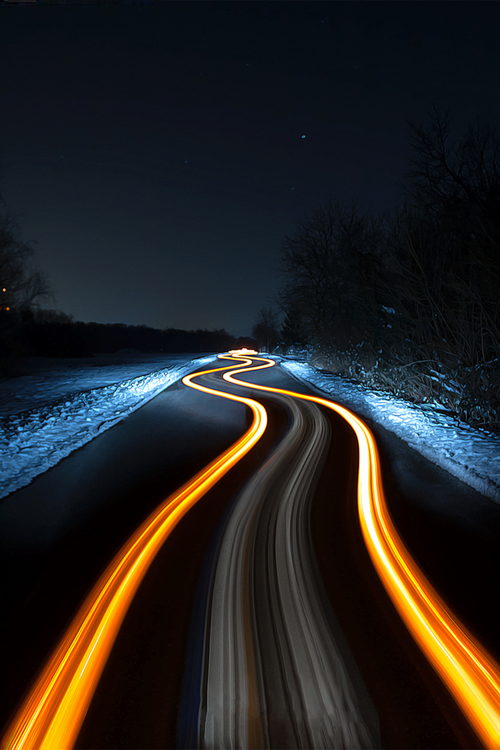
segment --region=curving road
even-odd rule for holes
[[[315,582],[309,518],[311,501],[320,468],[328,453],[330,431],[328,421],[316,405],[299,403],[286,396],[277,396],[292,418],[290,429],[263,467],[251,478],[235,504],[222,536],[211,579],[200,681],[201,704],[199,710],[197,747],[315,747],[374,747],[376,743],[365,723],[342,656],[329,629]]]
[[[186,377],[183,383],[212,400],[243,404],[252,418],[248,430],[154,509],[116,553],[78,611],[3,736],[2,748],[100,747],[263,747],[286,748],[451,747],[500,746],[500,672],[497,662],[443,600],[401,539],[386,505],[377,450],[369,429],[353,413],[296,387],[283,388],[279,379],[265,372],[274,362],[236,352],[225,367]],[[190,624],[171,638],[161,641],[162,619],[144,612],[163,596],[159,565],[166,576],[168,549],[188,549],[194,534],[199,541],[198,567],[171,586],[168,617]],[[156,712],[136,707],[136,717],[124,719],[120,693],[132,680],[122,654],[149,648],[136,640],[140,627],[151,631],[148,676],[140,688]],[[177,701],[165,700],[157,670],[170,671],[170,697],[175,686]],[[149,587],[147,602],[139,615],[139,603]]]

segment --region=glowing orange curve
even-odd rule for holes
[[[351,411],[326,399],[277,388],[258,385],[237,379],[229,372],[222,376],[226,381],[267,392],[274,392],[317,403],[336,412],[350,424],[356,435],[359,447],[358,510],[363,536],[372,561],[384,586],[406,626],[427,658],[438,673],[483,744],[488,748],[500,748],[500,666],[451,611],[430,583],[408,550],[393,524],[383,492],[379,457],[374,437],[368,427]],[[238,375],[254,368],[238,369]]]
[[[129,541],[102,576],[58,647],[3,738],[2,748],[61,748],[72,747],[126,611],[154,555],[175,525],[185,513],[263,434],[267,421],[266,411],[259,403],[192,383],[192,379],[219,370],[210,370],[184,377],[185,384],[203,391],[247,404],[255,414],[252,425],[242,438],[160,506]],[[435,591],[410,554],[393,525],[383,494],[379,459],[374,438],[364,423],[349,410],[322,398],[241,381],[228,372],[223,376],[226,381],[264,391],[274,392],[318,403],[339,413],[354,429],[359,444],[358,509],[362,531],[371,558],[388,593],[406,625],[445,683],[485,746],[495,748],[500,746],[500,667],[457,619]],[[256,359],[265,364],[237,370],[241,373],[274,365],[274,361],[255,357],[249,358],[235,353],[240,368]]]
[[[253,411],[253,423],[241,438],[182,487],[166,499],[145,521],[123,547],[99,579],[48,661],[2,738],[1,747],[11,750],[61,750],[73,746],[123,620],[137,589],[153,559],[168,536],[186,512],[238,461],[243,457],[260,438],[266,429],[267,415],[265,408],[259,403],[250,399],[217,391],[192,383],[192,378],[230,368],[225,367],[192,374],[183,379],[184,383],[199,390],[245,404]],[[239,365],[252,364],[252,360],[241,355]],[[273,360],[267,360],[259,368],[275,366]]]

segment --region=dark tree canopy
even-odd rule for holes
[[[23,310],[32,308],[34,304],[44,298],[50,296],[50,288],[46,277],[33,266],[34,247],[32,243],[24,242],[20,237],[19,226],[9,212],[0,195],[0,272],[1,310],[8,312],[19,312]]]
[[[32,243],[21,240],[19,227],[0,196],[0,369],[2,374],[9,374],[11,358],[24,352],[20,338],[20,328],[28,313],[42,300],[51,296],[48,280],[34,265],[34,249]]]
[[[362,212],[356,204],[345,205],[330,200],[298,224],[294,234],[286,237],[282,247],[280,304],[286,318],[281,341],[290,348],[300,341],[350,375],[374,378],[374,382],[416,400],[437,397],[453,407],[463,419],[500,426],[500,139],[493,125],[478,122],[466,128],[462,135],[454,138],[450,117],[434,108],[428,125],[410,124],[411,159],[404,186],[404,202],[386,217],[374,217]]]
[[[257,320],[252,329],[252,336],[257,341],[259,348],[271,353],[276,347],[280,340],[279,323],[279,315],[270,307],[260,309]]]
[[[298,224],[294,234],[285,238],[282,248],[281,261],[281,273],[283,280],[280,296],[281,306],[285,313],[309,340],[327,347],[344,347],[354,338],[364,335],[374,322],[373,318],[375,305],[373,279],[379,268],[382,236],[380,220],[364,214],[356,203],[345,206],[330,200]]]

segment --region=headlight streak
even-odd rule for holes
[[[447,606],[423,573],[400,537],[392,521],[383,493],[380,464],[375,440],[370,430],[357,416],[344,407],[322,398],[255,384],[237,379],[229,372],[222,375],[225,381],[264,391],[278,393],[317,403],[336,412],[350,424],[356,434],[359,446],[358,511],[363,537],[374,566],[386,590],[407,628],[445,684],[483,744],[487,748],[500,748],[500,667],[484,647],[480,644]],[[253,369],[239,369],[238,375]]]
[[[241,438],[182,487],[166,499],[145,521],[122,548],[97,582],[46,664],[2,738],[1,747],[11,750],[60,750],[73,747],[122,622],[133,598],[153,559],[173,529],[189,509],[236,463],[255,445],[267,427],[267,414],[265,408],[257,401],[210,389],[191,382],[193,378],[227,369],[228,366],[187,375],[183,380],[185,384],[202,391],[247,405],[253,412],[253,423]],[[237,367],[252,364],[252,360],[236,353],[232,361]],[[262,368],[274,366],[273,360],[265,360]]]
[[[239,440],[169,498],[143,523],[118,554],[96,584],[49,660],[2,739],[1,748],[53,750],[73,746],[119,629],[135,593],[155,555],[180,519],[260,438],[266,429],[267,415],[263,406],[256,401],[205,387],[193,382],[193,378],[231,368],[225,367],[191,374],[183,379],[184,384],[204,392],[246,404],[253,412],[253,424]],[[347,409],[323,398],[246,382],[233,377],[234,368],[222,376],[226,381],[243,387],[278,393],[314,402],[336,412],[348,422],[355,432],[359,446],[358,509],[362,533],[372,561],[394,605],[411,633],[448,688],[486,748],[500,748],[500,667],[454,615],[436,592],[408,551],[393,524],[384,498],[377,448],[372,434],[360,419]],[[219,358],[237,362],[238,373],[274,366],[274,361],[237,351]]]

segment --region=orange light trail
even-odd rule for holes
[[[351,411],[326,399],[281,389],[257,385],[240,380],[229,371],[222,376],[226,381],[264,391],[278,393],[317,403],[336,412],[350,424],[356,435],[359,447],[358,510],[363,537],[373,563],[384,586],[407,628],[452,695],[483,744],[487,748],[500,748],[500,666],[451,611],[425,576],[400,537],[392,521],[383,492],[380,463],[374,437],[368,427]],[[238,370],[239,375],[254,368]]]
[[[185,384],[202,391],[245,404],[253,411],[253,422],[243,436],[181,488],[170,496],[150,515],[123,547],[99,579],[59,643],[3,736],[1,746],[10,750],[60,750],[73,747],[122,622],[133,598],[153,559],[175,526],[190,508],[238,461],[244,456],[261,437],[267,427],[267,412],[261,404],[253,400],[214,390],[192,383],[193,378],[230,368],[225,367],[189,375],[182,379]],[[248,358],[235,352],[238,368],[253,362]],[[273,360],[266,360],[259,368],[275,366]]]
[[[359,444],[358,509],[363,536],[373,563],[398,612],[422,650],[443,680],[486,748],[500,748],[500,667],[452,613],[436,592],[408,551],[392,522],[383,493],[379,458],[373,434],[360,419],[346,408],[322,398],[241,381],[232,375],[273,366],[273,360],[254,357],[252,352],[239,350],[219,358],[239,362],[238,369],[227,367],[191,374],[182,380],[185,384],[198,390],[246,404],[253,412],[253,424],[238,441],[165,501],[143,524],[121,550],[99,580],[48,662],[2,739],[2,748],[53,750],[73,746],[119,629],[134,595],[155,555],[180,519],[260,438],[266,429],[267,415],[263,406],[256,401],[211,389],[192,382],[195,377],[229,369],[222,377],[228,382],[263,391],[279,393],[320,404],[342,415],[354,430]],[[263,364],[254,366],[253,359]]]

